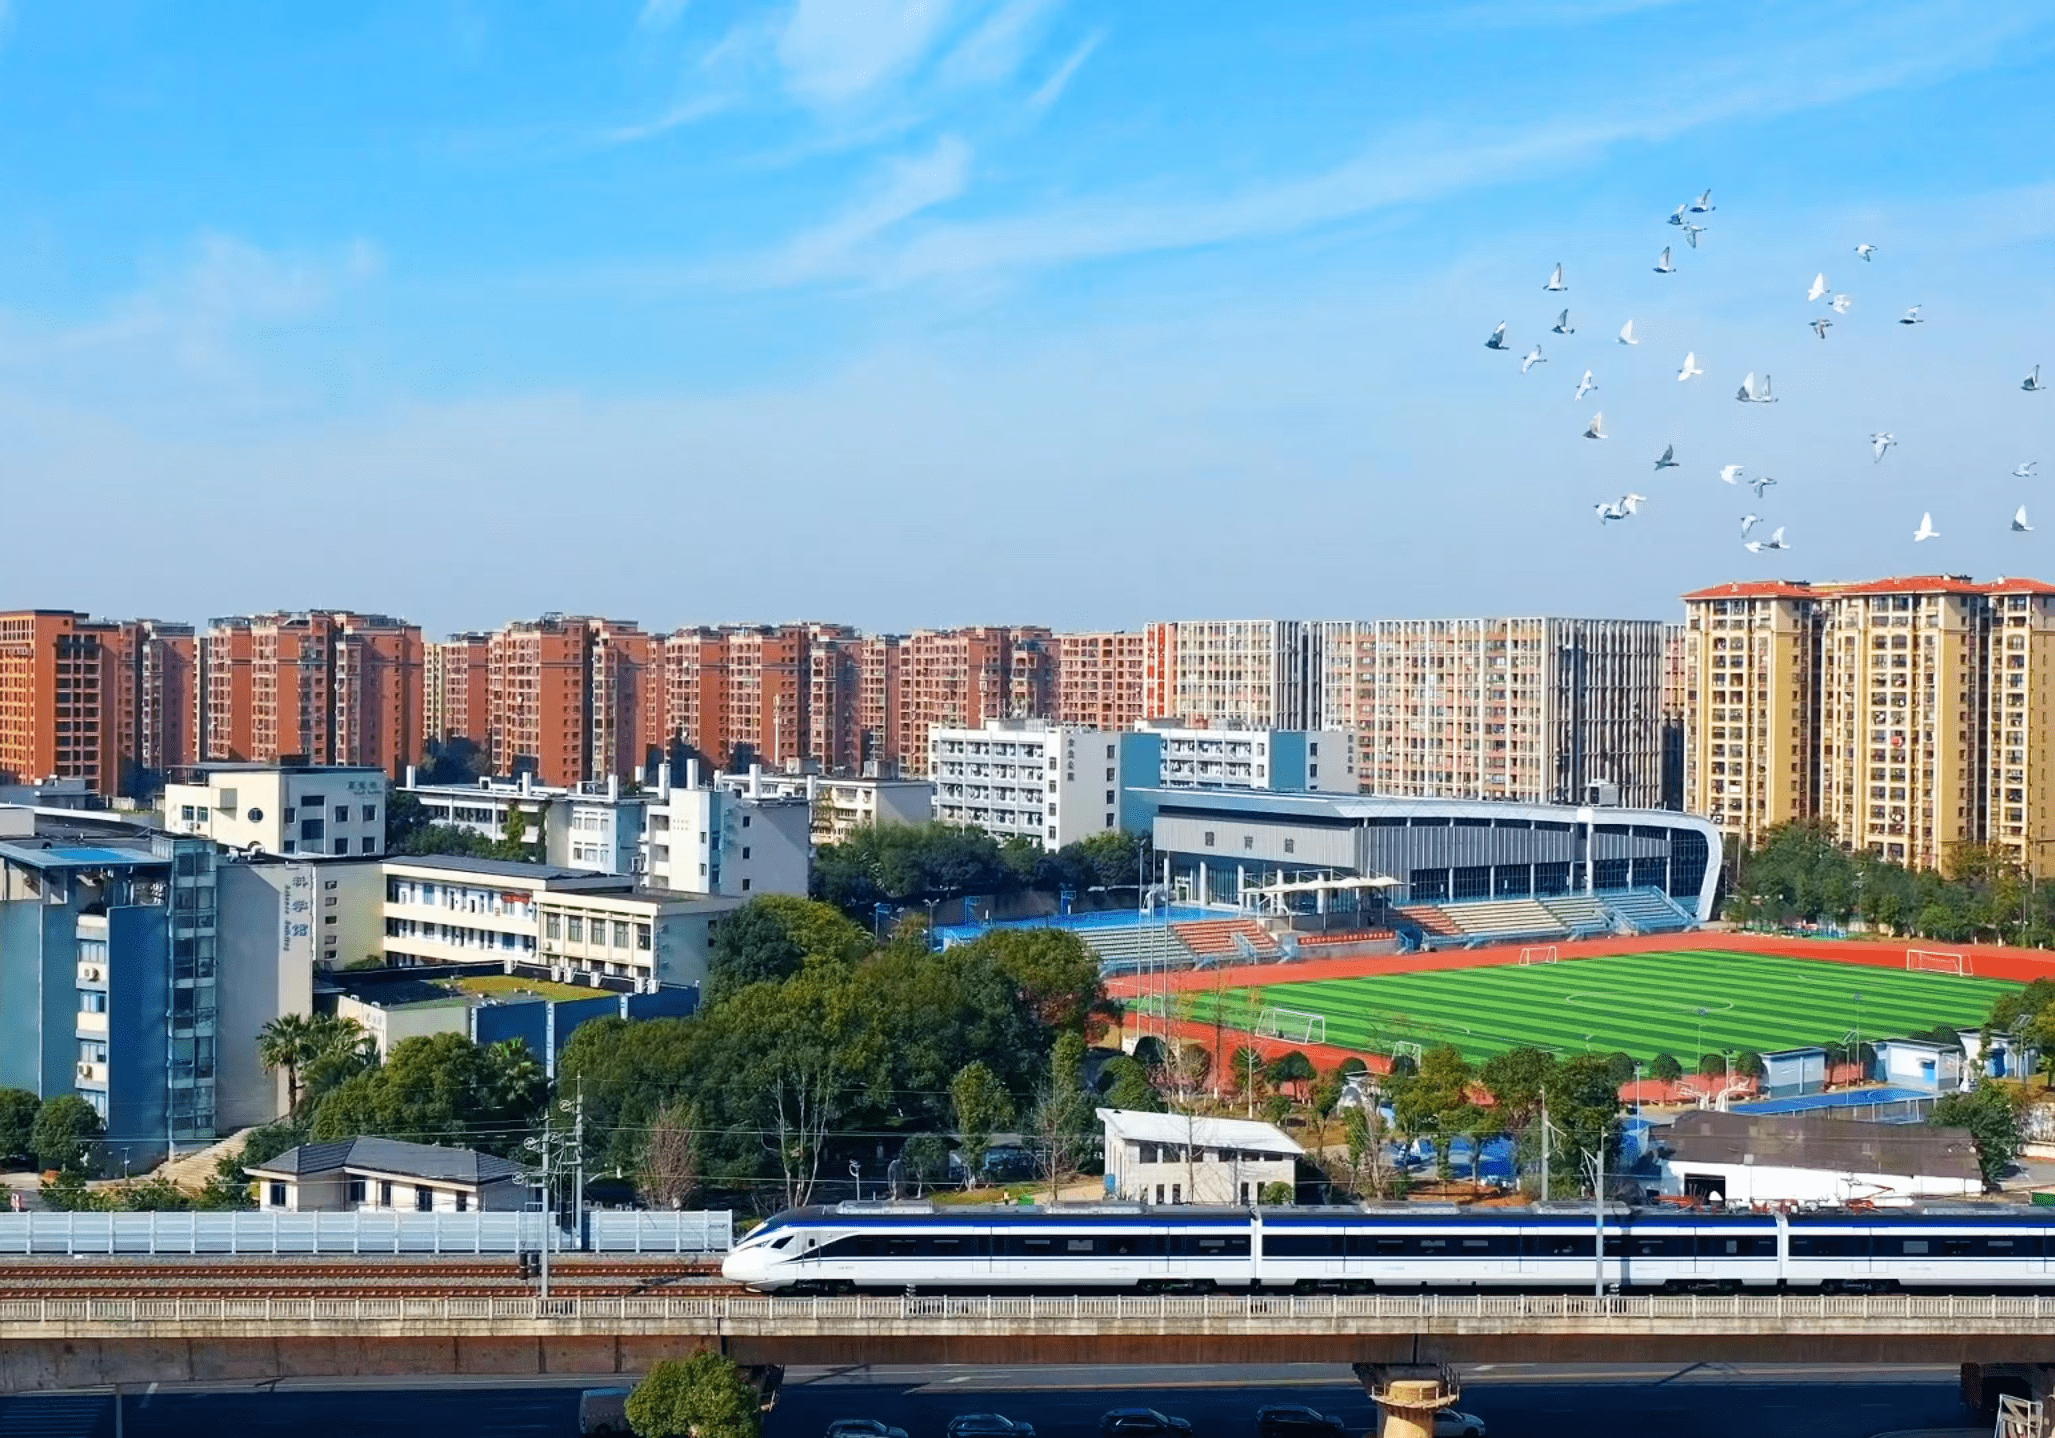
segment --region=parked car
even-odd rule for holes
[[[1194,1429],[1188,1420],[1165,1415],[1153,1409],[1141,1408],[1117,1408],[1107,1411],[1101,1418],[1099,1428],[1100,1434],[1121,1438],[1188,1438]]]
[[[832,1421],[825,1430],[825,1438],[909,1438],[904,1429],[888,1425],[879,1420],[867,1418],[845,1418]]]
[[[1012,1420],[1002,1415],[991,1413],[960,1414],[950,1419],[947,1428],[947,1438],[1035,1438],[1035,1430],[1031,1424]]]
[[[1298,1405],[1272,1405],[1259,1409],[1257,1415],[1257,1438],[1345,1438],[1345,1428],[1340,1419],[1312,1408]]]
[[[1450,1408],[1436,1411],[1433,1428],[1434,1438],[1486,1438],[1487,1429],[1483,1420],[1475,1415]]]
[[[587,1438],[625,1438],[633,1432],[625,1414],[625,1403],[633,1390],[623,1387],[584,1390],[580,1397],[579,1412],[579,1432]]]

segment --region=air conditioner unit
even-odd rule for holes
[[[81,971],[84,978],[88,981],[96,982],[100,980],[102,976],[99,968],[91,966],[85,966]]]

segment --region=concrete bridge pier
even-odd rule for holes
[[[2007,1419],[2000,1438],[2048,1438],[2055,1433],[2055,1364],[2033,1363],[1984,1363],[1968,1362],[1961,1364],[1961,1393],[1964,1404],[1987,1421]]]
[[[1417,1364],[1384,1365],[1357,1363],[1351,1367],[1382,1415],[1382,1438],[1433,1438],[1435,1413],[1452,1406],[1460,1399],[1460,1383],[1452,1370],[1431,1365]]]

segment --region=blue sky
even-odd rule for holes
[[[2055,398],[2018,387],[2034,363],[2055,375],[2055,162],[2045,101],[2055,77],[2055,11],[2044,5],[1507,0],[1236,6],[1137,0],[426,0],[334,6],[0,0],[0,486],[0,602],[186,617],[319,604],[379,607],[445,630],[562,608],[674,623],[823,616],[883,629],[980,621],[1119,627],[1177,615],[1674,614],[1681,589],[1746,576],[1851,577],[1932,570],[2055,576],[2055,502],[2011,469],[2030,458],[2055,477]],[[1710,185],[1717,207],[1672,276],[1653,272],[1672,207]],[[1817,270],[1854,303],[1822,343],[1803,294]],[[1736,520],[1750,510],[1789,531],[1787,554],[1745,554]],[[1650,501],[1631,522],[1600,527],[1591,505],[1635,490]],[[1780,480],[1762,501],[1716,478],[1728,462]],[[1777,406],[1732,402],[1745,371],[1775,374]],[[2045,533],[2006,532],[2022,501]],[[1482,347],[1502,319],[1516,352]],[[1911,543],[1922,510],[1943,537]],[[1580,437],[1601,408],[1611,440]],[[1900,441],[1873,464],[1871,431]],[[1673,379],[1688,349],[1705,377]],[[1570,291],[1541,291],[1560,260]],[[1565,302],[1577,333],[1548,333]]]

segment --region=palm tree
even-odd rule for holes
[[[288,1118],[296,1118],[299,1105],[301,1067],[315,1056],[316,1027],[314,1019],[308,1015],[290,1013],[281,1015],[265,1024],[258,1033],[258,1056],[267,1070],[274,1072],[283,1069],[287,1075],[289,1097]]]

